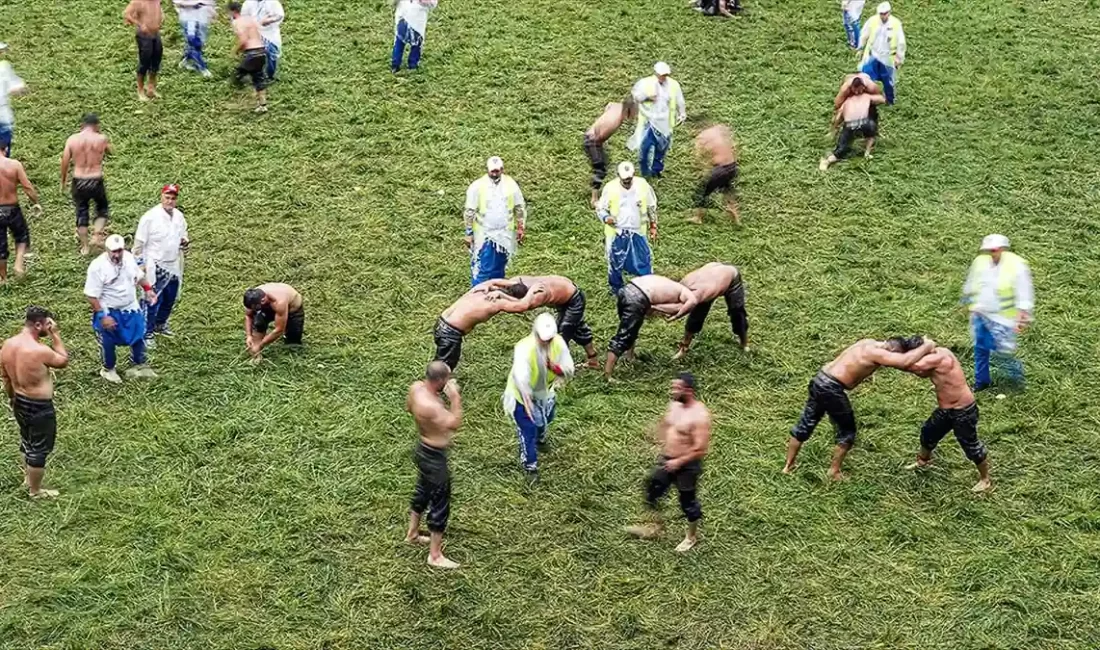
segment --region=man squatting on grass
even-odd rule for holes
[[[809,394],[804,410],[789,439],[784,474],[793,472],[800,448],[811,435],[826,412],[836,427],[836,446],[828,474],[831,479],[838,480],[845,478],[842,469],[843,460],[854,443],[856,435],[856,422],[846,391],[853,389],[883,366],[904,370],[933,350],[936,345],[933,341],[914,336],[909,338],[894,337],[884,341],[863,339],[850,346],[831,362],[822,368],[809,384]]]
[[[529,286],[521,281],[493,290],[489,287],[492,281],[485,281],[475,286],[464,294],[442,313],[437,322],[434,332],[434,340],[436,347],[435,360],[445,362],[452,371],[456,369],[460,360],[463,337],[471,332],[473,328],[501,312],[512,313],[522,313],[527,311],[534,300],[539,299],[546,290],[541,285]]]
[[[592,166],[591,201],[593,208],[597,207],[603,182],[606,177],[608,160],[605,143],[621,126],[624,122],[636,120],[639,106],[632,95],[628,95],[620,102],[607,103],[603,112],[584,134],[584,150]]]
[[[935,388],[938,406],[920,429],[920,450],[916,461],[906,469],[924,468],[931,465],[933,451],[948,431],[954,431],[955,436],[966,457],[976,465],[979,475],[979,481],[971,490],[975,492],[984,492],[992,487],[989,471],[988,453],[986,448],[977,435],[979,412],[975,399],[967,383],[963,369],[954,354],[948,348],[938,347],[910,366],[909,372],[930,379]]]
[[[885,99],[875,83],[870,81],[865,75],[859,74],[851,77],[842,88],[836,101],[839,105],[834,115],[832,125],[833,129],[843,124],[838,136],[835,150],[819,162],[819,169],[824,172],[832,164],[843,158],[849,153],[852,143],[857,136],[865,137],[865,157],[871,158],[877,130],[877,115],[874,110],[874,106],[885,103]]]
[[[645,500],[654,522],[646,525],[628,527],[629,534],[645,539],[653,539],[661,534],[663,526],[658,510],[660,501],[674,483],[677,487],[681,509],[689,523],[685,538],[676,548],[677,552],[687,552],[697,544],[698,523],[703,514],[697,496],[697,483],[702,471],[702,460],[709,450],[711,434],[711,414],[702,402],[696,399],[694,376],[686,371],[671,382],[670,394],[671,400],[664,416],[658,425],[658,437],[662,450],[656,465],[647,479],[645,487]]]
[[[305,318],[302,295],[292,286],[282,283],[268,283],[247,290],[244,294],[246,346],[254,361],[260,361],[263,349],[280,338],[284,338],[287,345],[301,345],[304,329]],[[275,327],[269,334],[267,330],[273,322]]]
[[[112,150],[107,136],[100,133],[99,117],[92,113],[83,115],[80,131],[67,139],[61,156],[60,183],[63,194],[71,165],[72,169],[72,200],[75,208],[76,230],[80,254],[85,257],[89,252],[88,229],[90,219],[89,204],[95,202],[96,215],[92,245],[98,248],[103,245],[104,231],[109,218],[109,206],[103,176],[103,162],[105,155]]]
[[[231,22],[237,41],[236,51],[242,53],[242,58],[234,74],[234,83],[239,86],[245,76],[250,76],[256,96],[257,106],[254,112],[263,113],[267,111],[265,70],[267,63],[267,53],[260,31],[260,26],[255,17],[241,15],[241,5],[235,1],[227,5]]]
[[[586,299],[584,292],[569,279],[563,276],[550,275],[548,276],[517,276],[505,280],[501,279],[487,281],[485,290],[499,290],[496,300],[517,301],[507,290],[516,285],[541,288],[534,291],[528,291],[525,301],[528,310],[545,306],[557,308],[556,324],[558,332],[566,343],[574,341],[585,349],[589,368],[599,368],[596,349],[593,344],[593,334],[585,320]]]
[[[745,305],[745,293],[741,275],[737,267],[715,262],[711,262],[685,276],[680,283],[691,291],[699,303],[688,315],[685,325],[684,338],[672,360],[681,359],[687,352],[693,339],[702,329],[706,318],[714,301],[720,296],[724,297],[733,333],[737,336],[743,350],[748,352],[748,320]]]
[[[433,361],[428,366],[425,379],[411,384],[407,397],[406,410],[412,414],[419,432],[419,443],[413,453],[418,470],[418,480],[410,505],[410,520],[406,538],[409,543],[430,542],[428,564],[434,567],[452,569],[460,566],[443,555],[442,542],[450,511],[451,477],[448,464],[447,451],[452,437],[462,422],[462,404],[457,382],[451,378],[451,369],[441,361]],[[419,525],[426,510],[430,539],[420,535]],[[446,407],[439,395],[441,391],[450,402],[450,408]]]
[[[24,326],[20,333],[6,340],[0,350],[0,370],[7,395],[20,430],[20,450],[23,455],[24,484],[32,498],[48,498],[57,496],[57,491],[42,488],[47,457],[54,449],[57,427],[56,414],[53,403],[53,382],[50,368],[66,368],[69,361],[68,353],[59,335],[58,328],[50,313],[42,307],[30,306],[26,310]],[[52,347],[44,345],[38,339],[50,336]]]

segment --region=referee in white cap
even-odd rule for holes
[[[471,287],[488,280],[505,278],[507,263],[525,237],[526,218],[525,201],[518,185],[512,178],[504,173],[504,163],[500,157],[494,156],[486,160],[487,174],[476,180],[468,187],[464,209],[465,243],[471,254]]]
[[[535,320],[531,334],[518,342],[514,347],[513,364],[502,401],[505,412],[514,420],[519,441],[520,461],[530,479],[536,480],[538,468],[538,446],[545,444],[547,430],[555,415],[555,388],[574,375],[574,363],[568,345],[558,333],[554,315],[542,312]]]
[[[644,177],[660,177],[664,167],[664,158],[671,144],[674,126],[683,123],[687,117],[684,97],[679,82],[671,78],[671,68],[664,60],[654,64],[654,75],[639,80],[632,88],[632,94],[640,109],[635,133],[626,144],[631,151],[639,150],[639,172]]]

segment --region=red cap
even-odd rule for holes
[[[179,184],[165,184],[161,189],[161,193],[169,193],[178,195],[180,190]]]

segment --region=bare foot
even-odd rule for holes
[[[735,208],[727,208],[727,213],[731,216],[733,220],[735,225],[741,225],[741,220],[740,216],[739,209]]]
[[[783,467],[782,473],[789,475],[792,474],[797,467],[797,463]]]
[[[924,460],[919,458],[914,462],[905,466],[905,470],[913,470],[922,469],[928,467],[932,465],[932,460]]]
[[[703,218],[698,215],[693,215],[685,219],[687,222],[698,225],[703,225]]]
[[[646,524],[642,525],[629,526],[624,530],[630,535],[642,539],[649,540],[656,539],[661,534],[661,528],[655,524]]]
[[[587,368],[592,369],[598,369],[602,366],[599,361],[598,356],[593,356],[588,358],[586,365]]]
[[[139,90],[137,94],[138,101],[141,102],[148,102],[149,98],[144,91],[140,90]]]
[[[841,471],[835,471],[830,469],[827,473],[828,478],[833,481],[839,482],[848,480],[848,475]]]
[[[823,172],[827,170],[829,166],[829,162],[826,158],[822,158],[819,163],[819,170]]]
[[[406,537],[405,542],[409,544],[418,545],[426,544],[430,543],[430,537],[418,533],[415,537]]]
[[[452,561],[441,554],[436,557],[429,556],[428,560],[428,564],[433,567],[445,569],[456,569],[460,567],[460,564]]]
[[[992,490],[992,484],[991,479],[982,479],[976,484],[970,490],[975,493],[983,493]]]
[[[42,489],[35,493],[30,493],[30,499],[46,499],[55,498],[59,496],[59,491],[50,489]]]
[[[14,268],[14,274],[16,278],[21,278],[25,275],[26,271],[22,266],[16,265]]]
[[[678,347],[678,351],[673,355],[672,360],[678,360],[682,358],[686,355],[687,348],[681,344]]]
[[[155,89],[148,89],[146,93],[149,99],[159,99],[160,95],[157,93]]]
[[[696,546],[698,539],[697,537],[688,536],[684,538],[676,548],[675,551],[679,553],[686,553]]]

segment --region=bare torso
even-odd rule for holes
[[[730,164],[737,160],[736,148],[730,130],[725,125],[714,125],[703,130],[696,138],[696,149],[700,155],[710,159],[711,164],[715,166],[722,166]]]
[[[702,434],[703,430],[709,430],[710,412],[701,402],[695,400],[689,407],[677,401],[671,401],[660,425],[661,431],[662,452],[665,457],[676,458],[691,452],[696,445],[696,437]]]
[[[0,157],[0,205],[14,205],[18,204],[17,188],[19,185],[19,173],[22,168],[21,163],[4,157]]]
[[[880,342],[873,339],[863,339],[851,345],[831,362],[825,366],[824,370],[850,389],[854,388],[877,370],[880,366],[869,358],[868,353],[871,349],[880,347]]]
[[[442,318],[453,327],[465,334],[469,333],[475,326],[487,320],[501,311],[501,302],[495,301],[489,293],[476,287],[462,296],[446,310],[442,313]]]
[[[867,88],[875,87],[875,82],[866,74],[861,72],[848,75],[842,83],[841,88],[834,101],[834,108],[839,109],[843,106],[844,100],[847,99],[849,87],[853,79],[859,77]]]
[[[532,308],[545,305],[552,306],[559,306],[568,303],[577,290],[576,285],[567,277],[555,275],[547,276],[517,276],[518,279],[529,287],[542,286],[545,298],[532,306]]]
[[[159,0],[132,0],[131,5],[134,9],[133,14],[137,32],[142,35],[150,37],[156,35],[160,32],[163,21],[163,11]]]
[[[233,28],[240,46],[242,50],[247,50],[261,48],[263,47],[263,43],[260,33],[259,24],[253,17],[241,15],[233,20]]]
[[[89,130],[85,130],[69,137],[66,146],[70,153],[73,167],[73,177],[87,179],[103,177],[103,159],[108,147],[109,140],[105,135]]]
[[[954,409],[967,407],[975,401],[972,393],[967,383],[965,374],[955,355],[948,348],[938,347],[923,359],[921,365],[933,365],[930,371],[918,373],[922,376],[928,376],[936,389],[937,402],[940,408],[949,409]]]
[[[633,278],[631,282],[645,293],[649,299],[651,304],[662,304],[686,302],[681,300],[683,285],[670,279],[657,275],[647,275]]]
[[[605,142],[621,125],[624,119],[624,112],[622,103],[615,102],[607,104],[602,114],[590,127],[586,133],[599,143]]]
[[[51,374],[43,359],[43,353],[48,352],[48,347],[24,332],[5,341],[0,351],[0,361],[3,365],[4,372],[11,383],[15,393],[34,399],[53,399],[53,383]]]
[[[411,385],[408,393],[406,407],[413,417],[416,423],[421,441],[432,447],[441,449],[449,446],[453,430],[442,427],[433,421],[433,414],[439,410],[445,408],[443,401],[439,395],[432,392],[422,380]]]
[[[867,93],[862,93],[850,97],[845,101],[842,108],[843,118],[845,122],[849,122],[869,118],[871,103],[871,96]]]
[[[293,287],[284,283],[269,283],[258,286],[257,288],[263,291],[272,301],[272,306],[276,311],[280,311],[282,306],[286,305],[288,313],[297,311],[302,308],[303,300],[301,294]]]
[[[722,295],[739,276],[739,272],[737,268],[731,265],[712,262],[687,274],[679,283],[692,291],[700,303],[711,301]]]

